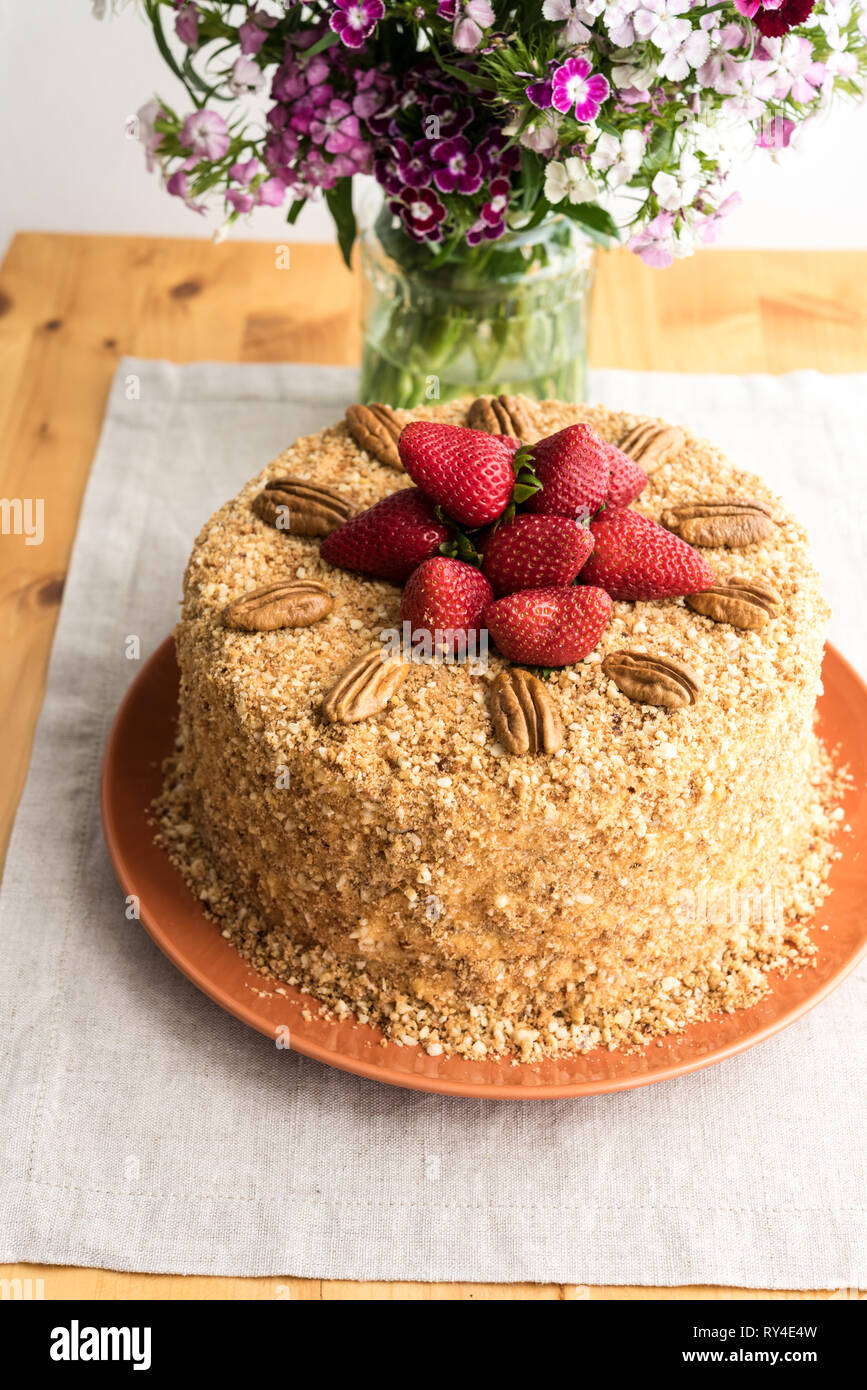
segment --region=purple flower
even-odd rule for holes
[[[415,190],[408,188],[402,191],[402,196],[389,204],[391,210],[400,216],[408,233],[418,241],[439,241],[442,236],[441,224],[446,218],[446,209],[432,189]]]
[[[469,140],[462,135],[452,139],[438,141],[431,147],[431,156],[441,167],[434,170],[433,181],[439,191],[448,194],[456,192],[468,195],[475,193],[481,186],[483,178],[483,165],[480,156],[472,151]]]
[[[437,15],[449,22],[453,21],[455,17],[457,6],[457,0],[438,0],[437,9]]]
[[[219,113],[204,109],[195,112],[186,118],[181,129],[180,142],[184,147],[190,148],[194,156],[210,160],[219,160],[224,156],[230,143],[226,121]]]
[[[385,13],[384,0],[334,0],[335,10],[330,17],[329,26],[338,36],[345,46],[354,49],[360,49]]]
[[[552,89],[553,85],[550,79],[529,84],[525,90],[527,97],[533,105],[541,109],[549,109],[552,104]]]
[[[590,63],[584,58],[571,58],[554,72],[552,82],[552,105],[557,111],[566,114],[574,107],[575,119],[584,124],[595,119],[610,90],[608,80],[601,74],[591,74]]]
[[[240,214],[245,214],[250,212],[255,205],[255,198],[251,193],[245,190],[235,189],[229,189],[226,194],[226,200],[235,211]]]
[[[189,0],[175,0],[177,13],[175,23],[175,30],[179,40],[189,48],[196,48],[198,44],[198,21],[199,13],[196,4]]]
[[[428,151],[427,141],[419,140],[411,148],[405,140],[398,139],[393,142],[395,165],[400,184],[415,189],[429,186],[432,180],[433,172],[427,159]]]
[[[238,29],[242,55],[251,56],[256,56],[261,49],[267,36],[267,31],[275,26],[278,22],[277,18],[269,15],[264,11],[256,9],[250,12],[246,21]]]
[[[495,178],[490,185],[490,199],[481,208],[480,219],[489,227],[499,227],[505,230],[505,215],[508,208],[509,196],[511,187],[507,178]]]
[[[473,111],[470,106],[461,106],[455,96],[438,93],[430,101],[429,112],[423,122],[427,134],[432,133],[434,138],[448,139],[459,134],[472,119]]]

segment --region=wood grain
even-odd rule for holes
[[[2,863],[27,767],[71,545],[112,376],[122,354],[190,360],[357,362],[360,285],[331,246],[226,243],[218,248],[202,241],[25,233],[15,237],[0,274],[0,497],[45,499],[45,535],[42,545],[26,545],[23,535],[0,535],[0,767],[0,858]],[[590,350],[591,364],[646,370],[744,372],[777,372],[810,367],[831,372],[864,370],[867,321],[867,253],[705,252],[664,272],[650,270],[625,251],[600,257]],[[43,1278],[47,1298],[275,1298],[278,1283],[297,1299],[517,1299],[759,1297],[762,1293],[720,1289],[585,1289],[578,1286],[358,1284],[310,1280],[217,1280],[22,1266],[0,1270],[0,1277]],[[779,1298],[824,1296],[776,1293]]]

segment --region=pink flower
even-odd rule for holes
[[[189,0],[176,0],[176,10],[175,31],[180,41],[190,48],[196,48],[198,44],[198,25],[199,13],[196,4]]]
[[[255,200],[252,194],[244,190],[229,189],[226,194],[226,200],[238,214],[245,214],[250,212],[255,205]]]
[[[574,105],[575,119],[584,124],[595,119],[610,90],[608,80],[600,74],[591,74],[590,64],[585,58],[571,58],[554,72],[552,82],[552,106],[563,114],[570,112]]]
[[[283,203],[286,192],[286,184],[279,177],[272,177],[261,184],[257,190],[257,201],[259,205],[274,206],[279,206]]]
[[[788,147],[796,125],[792,120],[775,115],[771,117],[765,116],[762,120],[756,142],[757,147],[762,148],[779,149]]]
[[[229,83],[230,89],[236,97],[261,90],[265,82],[265,76],[258,64],[252,58],[239,56],[234,63]]]
[[[269,15],[265,11],[253,10],[238,30],[242,55],[256,56],[261,49],[267,36],[267,31],[275,26],[278,22],[277,18]]]
[[[739,192],[732,192],[718,207],[712,211],[697,224],[697,232],[705,244],[711,244],[715,242],[719,224],[743,201]]]
[[[232,180],[246,186],[250,183],[259,170],[259,161],[255,156],[244,162],[237,162],[229,169],[229,175]]]
[[[144,147],[146,156],[146,167],[148,172],[153,172],[155,165],[154,155],[160,147],[162,136],[155,128],[156,119],[167,115],[158,101],[152,100],[141,107],[137,113],[138,138]]]
[[[453,31],[453,41],[455,48],[462,52],[473,52],[482,41],[484,29],[491,27],[495,21],[494,11],[488,0],[468,0],[468,2],[456,10]]]
[[[185,119],[181,130],[180,143],[191,150],[194,156],[210,160],[219,160],[224,156],[230,143],[226,121],[219,113],[202,110],[193,113]]]
[[[166,188],[170,195],[181,197],[188,208],[203,215],[205,211],[204,205],[193,203],[189,193],[187,175],[183,170],[178,170],[167,179]]]
[[[628,244],[630,250],[639,256],[645,264],[655,268],[667,268],[674,260],[673,241],[674,214],[667,212],[662,212],[641,231],[631,238]]]
[[[358,120],[347,102],[337,99],[333,99],[326,110],[310,121],[310,136],[316,144],[322,144],[329,153],[345,153],[360,143],[360,129]]]
[[[361,48],[385,13],[385,7],[382,0],[334,0],[335,10],[330,17],[329,26],[338,36],[345,46],[355,49]]]

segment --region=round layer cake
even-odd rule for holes
[[[489,684],[508,665],[492,647],[485,662],[416,662],[383,710],[354,724],[324,720],[322,701],[349,663],[401,630],[399,587],[331,567],[320,558],[318,541],[269,526],[252,508],[265,483],[286,476],[326,486],[357,512],[410,481],[359,446],[344,421],[293,444],[204,525],[189,561],[176,640],[181,677],[179,748],[161,805],[163,843],[240,953],[269,976],[304,988],[332,1010],[380,1025],[390,1037],[431,1052],[540,1054],[640,1044],[714,1011],[749,1005],[764,991],[767,972],[806,963],[812,949],[805,923],[823,897],[830,856],[828,777],[813,731],[827,616],[804,531],[759,478],[739,471],[713,447],[683,431],[677,451],[656,469],[634,508],[657,520],[680,504],[753,498],[771,513],[770,535],[740,548],[703,549],[719,580],[735,576],[774,590],[779,600],[763,625],[745,630],[694,611],[681,599],[617,603],[598,649],[575,665],[544,674],[566,735],[556,752],[512,756],[497,740],[488,706]],[[295,578],[322,582],[335,602],[330,615],[310,626],[263,632],[235,631],[223,623],[226,605],[266,583]],[[602,668],[614,651],[688,666],[699,690],[693,703],[669,709],[631,699]],[[612,443],[634,436],[643,418],[598,408],[523,402],[523,434],[534,439],[584,420]],[[466,424],[469,400],[400,416]]]

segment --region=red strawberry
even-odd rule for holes
[[[645,487],[649,479],[647,473],[629,456],[612,444],[607,444],[607,451],[611,467],[606,501],[606,505],[611,509],[627,506],[638,497]]]
[[[714,572],[700,554],[687,543],[654,521],[627,507],[606,512],[590,524],[595,540],[595,548],[581,574],[581,582],[603,587],[613,598],[624,600],[656,599],[686,595],[708,588],[715,580]]]
[[[567,665],[580,660],[596,647],[612,612],[612,599],[601,589],[586,586],[540,588],[513,593],[490,604],[484,612],[484,622],[501,653],[509,660],[517,663],[550,667]]]
[[[610,463],[605,442],[587,424],[576,424],[565,428],[551,436],[529,446],[521,454],[531,459],[533,470],[543,487],[527,499],[525,509],[530,513],[566,516],[575,519],[589,520],[603,505],[608,489]]]
[[[415,421],[405,426],[399,438],[398,450],[405,469],[414,482],[458,523],[470,528],[482,526],[496,519],[510,502],[515,482],[512,460],[519,443],[513,438],[437,422]]]
[[[414,486],[391,494],[367,510],[347,520],[322,541],[320,553],[325,560],[338,567],[400,583],[404,582],[422,561],[435,554],[450,535],[450,529],[436,518],[434,504]]]
[[[483,553],[482,571],[490,581],[496,594],[500,596],[523,589],[571,585],[593,548],[593,538],[588,528],[577,521],[565,517],[520,515],[497,527],[489,536],[480,538],[478,544]]]
[[[424,561],[411,575],[404,589],[400,611],[402,621],[411,623],[413,632],[422,630],[438,635],[449,651],[454,649],[456,637],[462,635],[466,638],[482,629],[482,612],[494,597],[491,586],[477,568],[455,559],[439,556]]]

